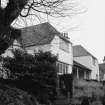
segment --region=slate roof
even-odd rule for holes
[[[105,63],[101,63],[103,64],[99,64],[99,70],[101,70],[104,74],[105,72]]]
[[[82,68],[82,69],[91,71],[92,70],[83,65],[74,60],[73,63],[73,67],[77,67]]]
[[[87,56],[91,56],[95,58],[96,59],[98,58],[95,57],[90,53],[83,47],[80,45],[76,45],[74,46],[73,47],[73,55],[74,57]]]
[[[61,38],[69,42],[69,40],[68,40],[61,35],[61,33],[56,30],[52,25],[47,22],[45,23],[44,23],[28,27],[22,28],[21,31],[21,35],[22,45],[25,47],[33,46],[47,44],[51,43],[51,42],[53,39],[55,35],[57,35]]]

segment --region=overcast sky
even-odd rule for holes
[[[105,55],[105,0],[81,0],[81,4],[86,8],[87,8],[87,12],[76,16],[71,18],[67,18],[55,21],[51,21],[54,26],[61,31],[69,32],[69,36],[71,40],[73,43],[74,44],[80,44],[84,46],[82,47],[84,47],[97,58],[98,58],[99,62],[102,62],[103,58]]]

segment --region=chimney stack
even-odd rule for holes
[[[68,39],[69,39],[68,34],[67,32],[64,32],[62,33],[63,37],[64,37]]]

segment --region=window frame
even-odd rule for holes
[[[57,73],[60,74],[67,74],[68,73],[69,65],[69,64],[57,61],[56,65],[57,67]]]

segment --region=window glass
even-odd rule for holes
[[[68,65],[66,65],[66,74],[68,71]]]
[[[63,64],[59,63],[59,73],[62,73],[62,65]]]
[[[95,58],[92,58],[92,61],[93,65],[96,65],[96,61]]]
[[[58,73],[66,74],[68,71],[68,67],[69,65],[65,63],[59,62],[57,62],[57,65]]]
[[[66,64],[63,64],[63,73],[66,74]]]

